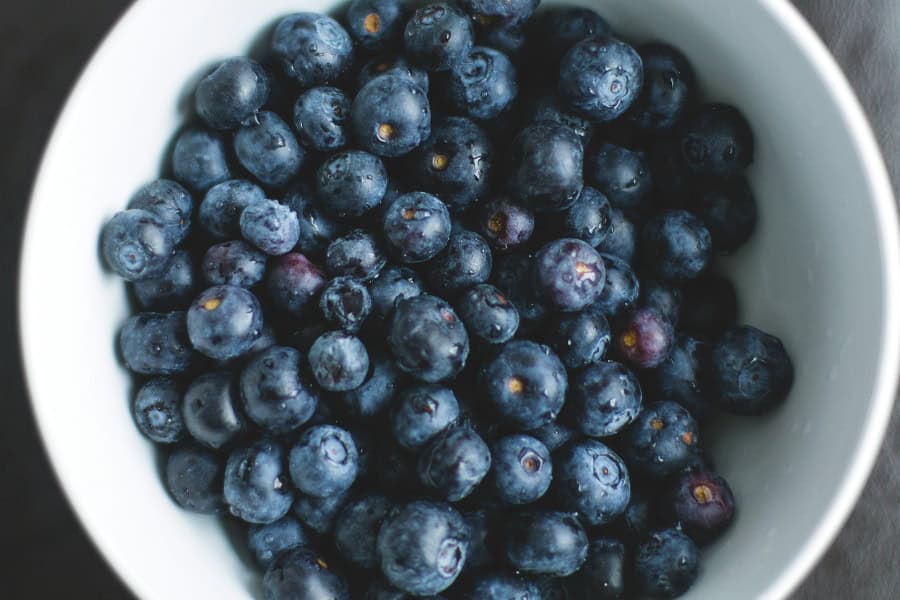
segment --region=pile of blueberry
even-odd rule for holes
[[[737,108],[701,101],[688,59],[664,42],[632,47],[616,37],[605,20],[589,9],[557,6],[531,17],[539,0],[463,0],[411,9],[394,0],[352,0],[341,21],[311,12],[285,16],[274,28],[267,57],[227,59],[198,84],[195,95],[196,117],[174,140],[170,174],[144,187],[102,230],[102,251],[110,268],[128,281],[138,312],[126,321],[120,336],[121,359],[139,379],[133,409],[140,432],[166,448],[165,483],[177,504],[245,525],[246,549],[265,574],[262,583],[267,600],[447,598],[496,599],[674,597],[686,592],[698,574],[698,547],[715,539],[733,521],[734,497],[705,452],[701,431],[717,410],[755,416],[783,402],[793,382],[793,365],[778,338],[737,322],[736,289],[714,270],[715,255],[733,253],[749,239],[757,222],[756,203],[744,175],[755,151],[751,128]]]

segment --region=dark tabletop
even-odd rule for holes
[[[4,3],[0,17],[0,184],[4,200],[0,222],[0,268],[6,293],[0,294],[0,329],[3,341],[0,380],[6,392],[0,424],[0,597],[10,599],[81,598],[104,599],[129,598],[128,592],[106,566],[77,523],[54,478],[37,437],[23,383],[17,347],[15,293],[21,228],[31,183],[40,154],[63,100],[93,49],[129,3],[125,0],[33,0]],[[885,448],[860,502],[833,547],[795,595],[795,599],[818,600],[834,598],[888,600],[900,598],[900,464],[900,409],[895,409]],[[900,146],[900,3],[896,0],[795,0],[840,61],[870,116],[885,154],[896,190],[900,185],[900,162],[895,160]]]

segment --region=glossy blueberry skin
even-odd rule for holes
[[[576,517],[568,513],[536,511],[521,514],[512,517],[506,528],[505,551],[507,559],[516,570],[526,573],[561,577],[570,575],[578,570],[586,559],[588,550],[588,537],[583,527]]]
[[[349,142],[346,122],[349,116],[351,101],[343,91],[338,88],[329,86],[319,86],[307,90],[300,94],[293,108],[293,124],[300,142],[307,147],[320,152],[328,152],[342,149]]]
[[[363,281],[369,281],[376,277],[387,262],[386,258],[372,235],[361,229],[356,229],[332,241],[327,248],[325,258],[325,266],[327,271],[332,277],[345,276],[354,277]]]
[[[589,546],[587,559],[579,572],[571,582],[571,589],[574,593],[573,600],[618,600],[625,597],[627,571],[626,552],[624,544],[618,540],[606,537],[601,537],[592,540]]]
[[[560,232],[563,237],[567,237],[580,239],[595,248],[599,246],[609,234],[611,227],[611,204],[605,195],[593,187],[585,186],[578,197],[574,204],[563,213]]]
[[[550,307],[562,312],[576,312],[600,299],[605,283],[605,268],[603,258],[588,244],[575,238],[563,238],[546,244],[536,255],[533,266],[533,282],[538,293]]]
[[[364,568],[371,569],[377,567],[378,561],[376,549],[378,532],[383,521],[393,506],[388,497],[380,494],[370,494],[349,502],[345,505],[336,521],[334,532],[334,539],[336,547],[341,556],[354,564]]]
[[[327,563],[312,550],[304,546],[298,546],[281,553],[268,568],[262,580],[263,596],[264,600],[351,600],[349,586],[343,578],[328,568]]]
[[[216,514],[224,509],[224,500],[222,495],[224,466],[223,461],[217,453],[195,444],[188,443],[175,447],[168,456],[166,461],[164,482],[168,491],[177,504],[188,511],[205,514]]]
[[[326,277],[319,268],[301,253],[288,253],[274,260],[266,274],[266,288],[270,299],[277,308],[296,317],[300,317],[308,312],[308,306],[326,284]]]
[[[545,425],[539,428],[529,431],[528,434],[538,440],[546,446],[549,451],[553,452],[560,448],[573,439],[576,434],[574,430],[556,421],[545,424]]]
[[[630,123],[642,131],[652,133],[671,131],[683,118],[696,91],[694,72],[687,58],[677,49],[667,44],[655,42],[642,45],[637,49],[643,63],[644,79],[642,91],[626,117]]]
[[[359,466],[359,453],[352,436],[346,430],[330,425],[318,425],[304,431],[291,449],[289,459],[290,475],[295,485],[302,493],[317,497],[322,497],[338,495],[349,489],[357,477]]]
[[[612,33],[609,24],[595,11],[587,8],[561,5],[562,6],[551,6],[537,14],[531,21],[530,39],[542,40],[540,44],[534,44],[533,49],[536,55],[533,59],[536,65],[540,67],[539,73],[545,76],[555,78],[559,73],[558,69],[560,61],[567,51],[580,41],[593,36],[604,36]]]
[[[410,192],[395,199],[385,211],[382,222],[382,228],[387,245],[391,253],[403,263],[417,263],[429,260],[445,248],[450,238],[451,228],[450,215],[446,205],[434,195],[424,192]]]
[[[316,380],[321,387],[328,391],[345,391],[355,389],[364,382],[369,366],[369,359],[367,351],[362,342],[353,335],[340,331],[332,331],[323,334],[317,338],[310,349],[308,358],[310,367]]]
[[[701,419],[709,413],[715,399],[709,387],[707,373],[712,359],[710,345],[705,342],[684,334],[679,334],[668,356],[654,369],[646,373],[645,382],[647,388],[648,396],[658,400],[676,401],[687,409],[697,418]]]
[[[590,120],[570,112],[564,108],[557,94],[550,92],[544,92],[530,98],[521,98],[525,101],[524,114],[524,121],[530,123],[551,122],[568,127],[574,132],[586,147],[593,135],[594,127]]]
[[[257,354],[243,369],[240,376],[240,387],[244,410],[251,420],[271,434],[281,434],[296,430],[311,418],[318,404],[318,397],[315,391],[301,379],[300,367],[301,355],[296,349],[282,346],[273,346]]]
[[[620,209],[612,208],[609,213],[609,222],[608,233],[596,247],[599,252],[617,257],[629,263],[633,263],[637,242],[637,229],[633,221]]]
[[[697,217],[684,210],[670,210],[658,214],[646,221],[640,232],[640,247],[642,263],[652,275],[664,280],[678,282],[695,278],[703,272],[709,263],[711,256],[711,239],[709,231]]]
[[[669,401],[661,401],[646,406],[625,435],[625,447],[624,452],[631,468],[654,478],[666,477],[682,470],[693,462],[699,451],[700,438],[696,422],[687,410],[677,403]]]
[[[403,299],[418,296],[424,293],[424,287],[420,277],[416,272],[408,268],[399,266],[388,266],[382,270],[376,278],[368,283],[374,310],[378,315],[387,318],[391,316],[397,303]]]
[[[376,351],[370,359],[371,367],[367,379],[355,389],[339,393],[334,396],[345,413],[354,418],[361,420],[365,420],[383,412],[394,398],[400,373],[393,360],[384,353]]]
[[[159,377],[150,380],[141,387],[135,396],[132,406],[132,413],[136,424],[140,432],[151,441],[161,444],[169,444],[177,442],[184,438],[186,434],[186,429],[181,413],[182,390],[174,380],[164,377]]]
[[[713,251],[724,254],[729,254],[737,250],[749,240],[756,228],[758,217],[757,205],[752,191],[746,179],[741,177],[723,181],[711,179],[704,182],[700,187],[691,209],[703,222],[709,230],[712,240]]]
[[[628,263],[617,257],[606,254],[601,255],[605,266],[606,280],[603,289],[598,299],[592,306],[607,316],[613,316],[633,306],[637,303],[640,291],[640,285],[636,275]]]
[[[349,150],[332,155],[320,166],[316,174],[316,201],[321,209],[327,213],[342,219],[359,217],[373,209],[381,203],[387,188],[387,172],[381,160],[376,156],[367,152],[356,150]]]
[[[189,326],[186,328],[185,312],[178,312],[158,313],[145,312],[133,315],[124,324],[119,335],[119,349],[126,367],[133,372],[145,375],[171,375],[185,372],[190,369],[196,358],[188,337]]]
[[[638,303],[639,307],[654,310],[675,326],[679,323],[679,315],[683,304],[682,297],[682,290],[674,285],[655,280],[644,278],[641,281],[640,295]]]
[[[213,449],[221,449],[240,437],[246,430],[245,419],[239,411],[239,392],[233,376],[226,371],[213,371],[197,377],[188,387],[185,393],[181,409],[184,423],[188,431],[194,439]]]
[[[541,596],[537,587],[531,581],[500,573],[482,575],[476,581],[466,598],[473,600],[540,600]]]
[[[263,279],[265,271],[267,255],[242,240],[237,240],[213,245],[207,250],[201,263],[201,269],[205,282],[210,285],[229,285],[248,288],[253,287]]]
[[[469,546],[468,527],[460,514],[446,504],[419,500],[408,504],[392,512],[385,520],[378,535],[377,550],[382,573],[392,585],[413,595],[420,596],[439,593],[451,586],[461,572],[467,557]]]
[[[293,493],[288,487],[288,478],[284,466],[284,453],[279,445],[269,440],[261,439],[245,447],[234,450],[229,456],[224,473],[224,495],[230,513],[236,517],[249,523],[264,524],[279,520],[287,514],[293,501]]]
[[[559,93],[565,104],[576,112],[595,121],[607,122],[616,119],[627,111],[638,97],[643,83],[643,69],[640,56],[633,47],[615,38],[599,36],[594,36],[578,42],[560,59]]]
[[[187,331],[191,343],[196,350],[207,356],[216,360],[229,360],[246,354],[260,336],[263,325],[261,307],[256,297],[246,289],[234,286],[223,285],[212,287],[204,291],[194,300],[187,312]]]
[[[288,124],[274,112],[263,111],[258,114],[257,122],[240,128],[234,135],[234,150],[241,165],[263,184],[278,187],[286,185],[298,174],[305,161],[306,154]]]
[[[485,46],[476,46],[461,62],[451,69],[448,86],[448,95],[451,106],[458,112],[473,119],[484,120],[493,119],[508,108],[518,95],[518,89],[516,69],[506,55],[499,51]]]
[[[350,128],[358,145],[364,150],[383,157],[397,157],[408,153],[429,137],[431,129],[431,111],[426,93],[409,78],[392,72],[373,79],[359,91],[351,106]]]
[[[578,513],[579,517],[591,525],[601,525],[609,523],[624,512],[630,498],[631,486],[629,474],[624,462],[618,455],[603,444],[595,440],[587,439],[565,447],[556,455],[554,485],[557,503],[563,509]]]
[[[577,135],[570,128],[551,122],[542,122],[525,127],[514,139],[510,151],[510,186],[514,199],[536,212],[557,212],[569,208],[577,199],[583,187],[582,171],[583,161],[583,147]]]
[[[325,320],[347,331],[353,333],[357,331],[371,312],[372,308],[372,301],[367,287],[357,280],[349,277],[338,277],[331,280],[322,291],[319,304]]]
[[[348,70],[351,65],[353,56],[353,45],[350,36],[338,22],[327,16],[315,13],[301,12],[284,17],[275,28],[270,45],[273,54],[282,64],[285,74],[304,88],[330,83],[336,80]]]
[[[391,425],[394,438],[401,446],[410,450],[417,450],[456,421],[459,416],[459,405],[453,391],[448,388],[432,384],[417,384],[403,389],[398,395],[391,416]]]
[[[400,44],[407,14],[407,9],[404,3],[399,0],[352,0],[347,9],[345,17],[350,34],[359,46],[368,52],[376,52],[396,47]]]
[[[504,196],[493,200],[482,208],[479,226],[480,232],[494,249],[502,251],[507,251],[518,247],[527,242],[531,237],[535,227],[535,215],[528,209],[513,203]]]
[[[615,349],[624,360],[635,368],[644,369],[656,367],[668,356],[674,344],[675,339],[674,326],[657,312],[651,309],[639,308],[620,316],[618,327],[618,331],[615,336]]]
[[[742,113],[736,108],[730,105],[718,103],[708,103],[700,106],[687,117],[681,129],[680,147],[682,156],[689,168],[698,174],[719,177],[731,177],[741,175],[754,158],[754,137],[750,125]]]
[[[360,70],[357,77],[357,86],[360,90],[373,79],[379,76],[389,74],[407,78],[427,94],[429,90],[429,77],[427,71],[411,64],[403,55],[389,54],[383,54],[368,61]]]
[[[350,498],[350,492],[321,497],[298,493],[293,508],[294,516],[306,526],[319,534],[326,534],[332,529],[340,511]]]
[[[759,415],[771,409],[785,400],[793,384],[794,374],[793,363],[781,340],[756,328],[746,325],[729,328],[712,348],[711,377],[713,392],[718,400],[719,407],[728,412],[747,415]]]
[[[137,281],[157,278],[165,272],[171,259],[176,242],[162,220],[154,214],[142,209],[130,209],[115,214],[104,226],[101,236],[101,249],[107,265],[118,275],[128,281]]]
[[[238,237],[240,233],[240,218],[244,209],[248,206],[265,200],[265,192],[258,186],[250,181],[242,180],[228,180],[214,186],[207,191],[200,205],[198,213],[198,221],[201,227],[214,239],[224,241]]]
[[[176,181],[161,179],[150,183],[139,189],[128,205],[128,209],[140,209],[148,211],[158,217],[163,223],[166,228],[168,235],[176,245],[182,242],[187,236],[191,230],[193,206],[193,199],[190,193]]]
[[[299,546],[306,546],[310,542],[301,524],[294,517],[286,516],[279,520],[268,524],[260,524],[249,526],[247,534],[247,546],[254,560],[259,567],[264,570],[270,566],[278,555],[287,550]]]
[[[463,0],[459,5],[477,22],[483,24],[493,24],[499,22],[523,22],[530,18],[539,4],[539,0]]]
[[[404,45],[407,57],[414,63],[429,71],[446,71],[462,63],[472,50],[474,37],[473,25],[468,15],[454,5],[443,2],[438,2],[417,9],[412,18],[407,22],[404,32]]]
[[[411,177],[422,190],[435,194],[454,211],[460,211],[477,202],[487,190],[494,160],[494,147],[490,139],[483,129],[467,118],[454,116],[435,121],[429,137],[409,155],[408,163],[412,172]]]
[[[231,171],[228,164],[227,151],[222,137],[217,133],[202,129],[192,128],[184,131],[177,137],[173,151],[171,164],[175,179],[189,189],[195,192],[204,192],[215,185],[231,178]]]
[[[165,310],[182,309],[187,306],[196,294],[198,282],[194,272],[194,266],[190,253],[186,250],[179,250],[174,253],[163,273],[158,277],[134,282],[133,287],[135,295],[142,307],[154,310]]]
[[[637,209],[644,205],[653,187],[653,181],[650,169],[642,153],[609,143],[599,143],[591,148],[586,154],[584,163],[585,167],[585,179],[607,197],[612,206],[625,210]]]
[[[424,446],[419,455],[417,470],[421,482],[444,500],[455,502],[469,496],[487,475],[491,465],[491,452],[482,438],[470,426],[450,427],[435,436]]]
[[[288,191],[284,197],[283,201],[297,216],[299,224],[299,238],[294,250],[308,256],[318,258],[322,257],[331,241],[343,234],[346,228],[344,224],[320,209],[310,186],[300,183]]]
[[[489,284],[477,284],[462,294],[456,303],[458,313],[466,327],[469,334],[491,344],[501,344],[507,342],[515,336],[519,325],[519,315],[517,310],[510,300],[497,288]]]
[[[564,405],[567,386],[567,376],[565,368],[557,357],[548,347],[530,341],[514,340],[503,347],[493,360],[484,367],[481,375],[482,389],[503,421],[521,430],[535,429],[555,419]]]
[[[492,462],[491,483],[493,492],[502,502],[513,505],[529,504],[541,498],[548,491],[553,475],[553,469],[549,449],[540,441],[530,436],[518,434],[502,438],[491,446]]]
[[[699,569],[699,551],[695,543],[686,535],[677,529],[672,528],[654,532],[636,549],[632,570],[633,579],[638,589],[644,595],[656,598],[673,598],[683,595],[692,585],[696,579]]]
[[[195,95],[195,105],[198,115],[210,128],[218,130],[230,130],[252,122],[269,97],[269,78],[262,66],[251,59],[244,57],[236,57],[224,61],[210,74],[199,82]]]
[[[288,253],[298,242],[300,233],[299,220],[295,212],[287,206],[273,200],[266,200],[250,205],[243,210],[240,220],[240,227],[242,235],[245,239],[264,252],[269,255],[278,256]]]
[[[636,376],[620,363],[605,361],[594,364],[571,375],[569,393],[567,399],[575,427],[582,433],[594,437],[604,437],[614,435],[636,419],[641,409],[643,395],[641,387]]]
[[[391,324],[388,342],[399,368],[418,380],[428,383],[437,383],[454,377],[460,373],[465,365],[469,351],[469,339],[464,326],[452,308],[446,301],[431,295],[421,295],[400,301],[395,309]]]
[[[708,471],[692,471],[681,475],[669,496],[668,501],[672,515],[692,539],[701,544],[709,543],[721,535],[730,525],[733,519],[735,510],[735,498],[726,480],[720,476]]]
[[[465,231],[456,234],[452,234],[445,249],[426,265],[427,274],[432,290],[438,294],[451,296],[473,285],[486,282],[490,276],[492,265],[492,254],[486,241],[476,233],[469,231]]]

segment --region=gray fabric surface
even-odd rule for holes
[[[3,187],[0,265],[7,293],[0,295],[0,331],[3,339],[0,381],[4,381],[5,399],[0,425],[0,511],[4,523],[0,540],[0,597],[10,599],[81,598],[104,599],[128,598],[128,593],[99,557],[75,521],[52,476],[32,422],[18,361],[14,292],[21,225],[31,181],[43,145],[68,90],[93,48],[128,3],[124,0],[37,0],[5,3],[0,14],[0,140],[0,181]],[[895,600],[900,598],[900,457],[900,410],[895,409],[887,443],[862,499],[835,544],[794,597],[803,600]],[[900,147],[900,0],[794,0],[839,59],[870,116],[885,153],[896,188],[900,182],[900,165],[894,160]]]

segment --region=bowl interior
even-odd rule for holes
[[[726,420],[705,434],[719,471],[731,482],[739,503],[737,523],[704,559],[702,576],[689,598],[784,596],[818,557],[849,510],[867,474],[887,420],[896,368],[896,219],[883,167],[856,105],[830,61],[786,2],[767,0],[727,3],[716,0],[600,0],[592,3],[628,40],[663,40],[679,46],[691,59],[708,97],[740,105],[756,130],[757,160],[750,172],[761,213],[758,235],[725,266],[739,286],[743,320],[781,336],[796,362],[796,383],[788,403],[765,418]],[[110,35],[82,77],[61,118],[37,180],[25,239],[21,287],[22,342],[35,411],[55,468],[85,526],[124,580],[143,598],[245,598],[257,593],[256,575],[240,560],[216,519],[189,514],[174,506],[161,485],[153,448],[136,433],[129,412],[130,379],[117,362],[113,341],[127,310],[122,282],[102,270],[96,246],[100,227],[140,185],[156,177],[172,134],[181,124],[188,85],[218,59],[246,52],[275,18],[296,10],[327,11],[333,2],[282,0],[250,3],[233,0],[145,0],[136,4]]]

